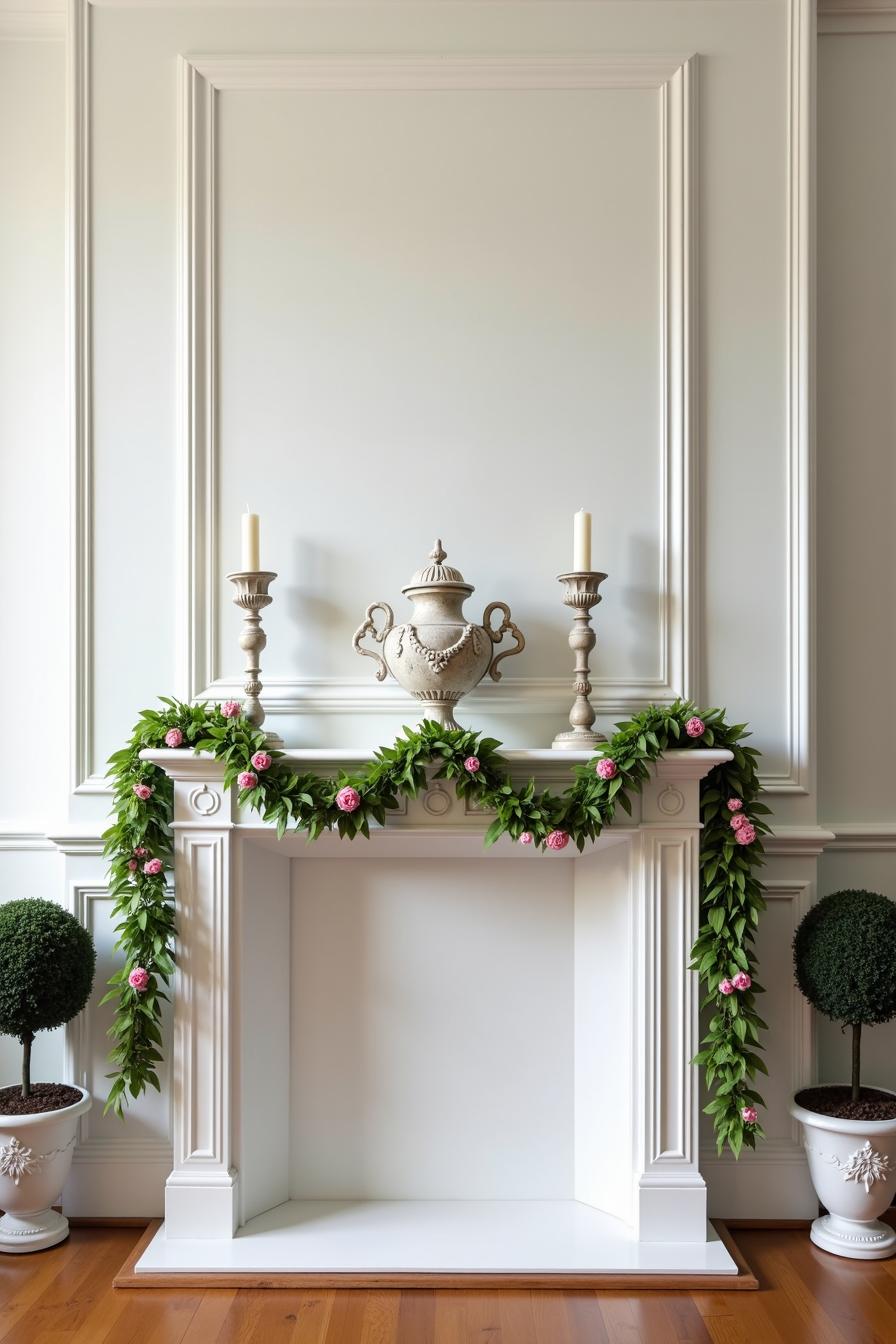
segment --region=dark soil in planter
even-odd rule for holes
[[[68,1107],[81,1100],[83,1094],[79,1089],[69,1085],[52,1083],[34,1083],[31,1088],[31,1095],[26,1099],[22,1098],[20,1086],[12,1086],[0,1089],[0,1115],[23,1115],[50,1112]]]
[[[860,1098],[856,1103],[851,1099],[851,1087],[843,1085],[829,1085],[808,1088],[795,1095],[795,1103],[807,1110],[833,1118],[866,1121],[882,1121],[896,1118],[896,1099],[890,1094],[874,1088],[864,1087],[860,1088]]]

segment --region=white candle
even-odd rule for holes
[[[591,513],[580,509],[574,516],[574,549],[573,572],[591,571]]]
[[[247,510],[241,518],[241,570],[245,572],[256,572],[260,571],[259,552],[259,518],[257,514],[251,513]]]

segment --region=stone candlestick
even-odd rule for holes
[[[552,744],[554,749],[591,749],[606,741],[605,736],[592,730],[596,715],[590,700],[591,690],[589,656],[596,643],[596,636],[591,626],[590,610],[602,600],[597,590],[607,574],[591,571],[576,571],[558,576],[558,581],[565,585],[564,604],[574,610],[574,619],[568,642],[575,655],[575,671],[573,685],[576,697],[569,715],[571,730],[558,733]]]
[[[275,572],[259,571],[240,571],[227,576],[237,589],[233,602],[245,612],[243,627],[238,643],[246,656],[243,712],[255,728],[261,728],[265,719],[265,712],[259,697],[262,690],[260,656],[267,643],[267,638],[261,623],[261,611],[274,600],[268,593],[269,584],[278,576]],[[268,740],[279,742],[277,735],[268,733]]]

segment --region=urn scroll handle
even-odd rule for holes
[[[376,672],[376,679],[381,682],[388,675],[389,669],[382,655],[376,651],[361,646],[361,641],[367,633],[371,634],[375,642],[381,645],[394,625],[394,615],[391,607],[386,602],[376,602],[367,607],[365,621],[359,626],[353,638],[353,646],[356,652],[376,660],[379,666]],[[377,611],[382,611],[386,617],[386,623],[381,631],[377,630],[373,614]]]
[[[502,676],[497,665],[505,658],[519,653],[525,648],[525,637],[511,618],[509,605],[501,601],[493,601],[485,608],[482,625],[494,645],[500,643],[505,633],[513,634],[515,641],[514,647],[506,649],[494,656],[488,669],[488,674],[496,683]],[[503,612],[503,619],[497,630],[491,627],[491,615],[496,610]]]

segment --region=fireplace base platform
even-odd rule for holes
[[[245,1223],[231,1239],[167,1239],[164,1224],[155,1225],[116,1281],[117,1286],[163,1286],[194,1281],[242,1286],[313,1283],[320,1286],[391,1285],[493,1286],[500,1282],[561,1287],[619,1280],[620,1286],[670,1287],[672,1278],[685,1287],[755,1287],[755,1283],[726,1234],[709,1227],[705,1243],[639,1242],[626,1224],[594,1208],[574,1200],[528,1201],[320,1201],[290,1200]]]

